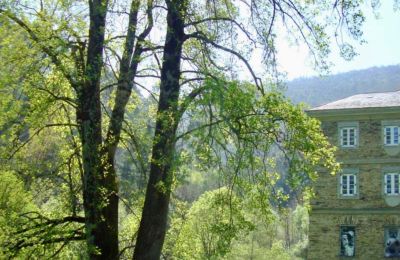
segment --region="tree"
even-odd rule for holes
[[[42,56],[48,63],[44,77],[51,73],[59,75],[60,80],[69,90],[61,96],[45,88],[51,96],[59,102],[64,102],[76,112],[69,126],[75,126],[79,134],[83,174],[82,184],[86,237],[90,258],[116,259],[118,254],[118,183],[115,168],[115,152],[119,143],[125,111],[136,77],[140,75],[138,67],[148,50],[154,59],[147,64],[157,64],[160,68],[145,68],[160,74],[160,86],[146,197],[136,243],[134,259],[159,259],[167,227],[168,208],[176,167],[176,144],[186,136],[213,126],[214,131],[222,124],[236,138],[235,154],[237,160],[255,152],[250,148],[254,143],[244,141],[251,135],[251,129],[264,119],[267,124],[259,124],[258,134],[265,134],[269,141],[284,145],[297,169],[309,175],[318,160],[310,160],[315,156],[319,159],[325,156],[326,164],[333,167],[330,150],[322,151],[316,144],[325,143],[318,134],[303,142],[294,138],[318,132],[316,122],[309,121],[303,125],[300,120],[305,118],[297,108],[293,109],[279,96],[269,95],[267,85],[273,83],[260,79],[248,62],[250,52],[258,46],[263,48],[263,59],[269,72],[275,72],[276,34],[280,23],[285,25],[294,36],[306,42],[318,66],[325,67],[323,58],[329,51],[324,23],[319,23],[321,13],[335,11],[334,15],[340,24],[346,24],[355,38],[362,36],[359,27],[363,21],[357,1],[316,1],[311,4],[303,1],[278,0],[264,1],[180,1],[174,0],[141,2],[134,0],[130,3],[128,23],[122,37],[125,41],[122,48],[115,50],[112,45],[121,37],[118,33],[120,28],[105,18],[111,15],[118,21],[118,15],[126,11],[118,9],[118,1],[111,3],[107,0],[92,0],[87,3],[61,1],[31,1],[29,7],[17,1],[0,1],[0,16],[25,31],[25,40]],[[183,121],[188,114],[188,108],[208,105],[206,112],[210,119],[206,124],[195,129],[185,129]],[[229,63],[230,59],[241,62],[248,71],[255,87],[240,91],[245,84],[238,84],[234,74],[242,69],[241,65]],[[117,86],[108,126],[105,127],[107,108],[102,108],[102,90],[110,88]],[[153,12],[157,12],[160,27],[166,34],[160,41],[150,42],[153,23]],[[108,73],[114,71],[115,64],[120,64],[113,78],[118,82],[106,85]],[[258,113],[252,113],[251,101],[259,101]],[[233,98],[227,103],[213,104],[229,95]],[[243,105],[239,101],[249,102],[244,114],[238,108]],[[293,174],[292,183],[301,182],[303,177]],[[283,135],[282,126],[292,131],[287,136]],[[312,165],[301,164],[299,157],[305,158]],[[240,165],[233,173],[241,172],[244,166]],[[161,49],[163,57],[160,65],[158,57]],[[344,49],[351,53],[352,49],[343,44]],[[157,74],[144,75],[158,78]],[[235,90],[243,96],[234,95]],[[293,118],[287,113],[296,113]]]
[[[201,195],[199,199],[194,203],[187,214],[186,219],[183,223],[178,222],[176,228],[180,228],[179,236],[175,242],[174,257],[178,259],[214,259],[225,256],[230,250],[232,241],[236,238],[254,228],[251,222],[245,216],[244,208],[239,199],[226,188],[222,188],[217,190],[207,192]]]
[[[87,241],[91,258],[97,258],[100,252],[102,259],[116,259],[118,255],[118,184],[114,166],[115,154],[120,138],[125,109],[132,91],[132,86],[142,54],[146,49],[144,42],[150,32],[153,25],[152,10],[152,1],[148,1],[144,8],[139,1],[133,0],[131,3],[124,48],[117,77],[117,89],[109,125],[103,141],[103,136],[101,100],[101,73],[104,68],[103,53],[106,45],[105,40],[106,16],[109,9],[109,2],[105,0],[89,1],[89,26],[80,26],[85,24],[85,14],[81,14],[80,10],[85,9],[85,4],[62,1],[57,1],[46,3],[41,2],[38,7],[34,1],[31,6],[25,6],[16,2],[2,3],[0,14],[24,30],[28,41],[51,62],[51,70],[59,72],[72,90],[71,97],[59,97],[49,90],[44,88],[59,101],[65,101],[74,108],[76,113],[75,120],[80,139],[80,146],[83,165],[83,176],[82,181]],[[140,11],[144,10],[147,23],[141,33],[137,32],[139,15]],[[70,17],[74,18],[71,24],[66,23]],[[35,10],[32,14],[29,10]]]
[[[182,87],[183,83],[197,81],[206,75],[216,75],[210,67],[223,72],[225,67],[216,60],[220,57],[214,50],[219,50],[231,55],[243,63],[250,73],[258,90],[260,95],[265,95],[266,90],[261,79],[256,76],[247,59],[237,48],[242,47],[234,36],[236,32],[241,33],[248,43],[262,46],[264,51],[264,61],[271,71],[275,68],[275,33],[277,21],[279,17],[289,31],[297,29],[299,38],[305,41],[319,66],[325,67],[323,58],[329,52],[329,48],[326,34],[324,30],[325,25],[317,22],[317,13],[334,10],[334,15],[339,19],[339,24],[346,23],[351,34],[357,39],[361,36],[360,26],[364,20],[357,1],[334,1],[330,3],[323,1],[310,3],[298,1],[242,1],[243,5],[232,1],[207,1],[203,3],[187,1],[165,0],[165,6],[167,13],[167,24],[161,72],[159,105],[157,113],[155,135],[153,145],[149,180],[146,192],[146,198],[144,206],[135,249],[134,259],[159,259],[167,226],[168,206],[173,182],[175,147],[178,138],[177,133],[178,126],[189,104],[201,96],[207,89],[207,84],[192,84],[193,88],[186,96]],[[240,8],[247,8],[247,13],[250,17],[248,24],[244,25],[240,22]],[[342,44],[343,55],[351,56],[353,52],[348,44]],[[299,139],[293,141],[296,145],[287,148],[304,148]],[[182,72],[187,72],[195,74],[195,78],[186,79]],[[185,67],[197,69],[185,71]],[[190,45],[187,52],[184,45]],[[266,111],[274,108],[266,106]],[[292,160],[300,160],[293,156]],[[185,60],[187,64],[180,64]]]

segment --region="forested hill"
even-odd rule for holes
[[[400,90],[400,65],[392,65],[394,66],[374,67],[367,69],[348,72],[325,77],[299,78],[287,83],[287,95],[294,103],[302,102],[306,103],[313,107],[356,94],[372,92],[380,92]]]

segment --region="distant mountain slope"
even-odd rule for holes
[[[367,69],[347,72],[321,78],[317,77],[296,79],[292,81],[288,82],[286,94],[295,103],[303,102],[308,104],[312,107],[320,105],[356,94],[374,92],[383,92],[400,90],[400,65],[392,65],[394,66],[374,67]]]

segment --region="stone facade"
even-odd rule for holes
[[[331,259],[356,259],[369,260],[395,258],[400,260],[400,195],[398,191],[394,194],[387,194],[385,174],[400,174],[400,144],[384,145],[384,128],[388,126],[396,126],[400,132],[400,99],[397,107],[372,107],[352,108],[340,107],[340,102],[336,102],[334,109],[328,109],[330,105],[310,110],[309,114],[321,120],[323,131],[333,145],[338,147],[336,154],[337,159],[341,164],[342,172],[334,175],[322,170],[314,187],[316,196],[311,202],[312,208],[310,219],[308,259],[312,260]],[[341,128],[354,127],[356,142],[353,147],[343,147]],[[341,175],[351,174],[354,181],[354,194],[348,195],[343,195],[343,189],[347,191],[348,187],[343,188]],[[395,185],[399,186],[399,179],[393,179]]]

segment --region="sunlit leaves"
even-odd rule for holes
[[[182,226],[173,251],[174,257],[181,259],[215,259],[226,255],[231,249],[231,243],[235,238],[252,230],[254,227],[249,220],[245,218],[244,207],[234,193],[225,188],[220,189],[204,193],[193,205],[188,212],[186,219],[182,224],[178,223],[173,224]]]

